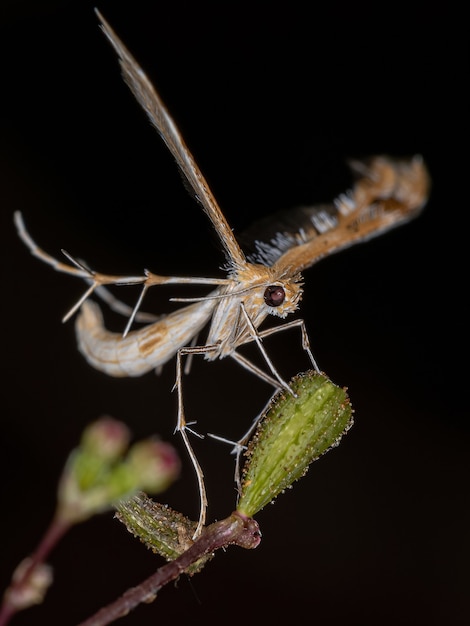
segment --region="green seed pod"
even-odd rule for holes
[[[116,504],[117,511],[116,516],[134,536],[138,537],[148,548],[164,557],[167,561],[172,561],[188,549],[194,543],[192,538],[198,524],[190,520],[180,513],[163,504],[154,501],[141,492],[129,499],[121,501]],[[206,555],[190,566],[186,573],[193,574],[202,569],[203,566],[212,555]]]
[[[268,408],[260,420],[256,431],[250,442],[246,455],[248,459],[243,470],[241,494],[237,508],[239,513],[248,517],[252,517],[280,493],[305,474],[310,464],[334,446],[338,445],[342,435],[346,433],[352,425],[352,409],[346,391],[335,385],[324,375],[310,371],[292,378],[290,386],[295,395],[282,391],[273,398]]]

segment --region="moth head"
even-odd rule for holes
[[[294,312],[297,309],[302,296],[302,284],[297,280],[292,280],[286,281],[277,281],[265,287],[263,295],[264,302],[268,309],[269,314],[284,318],[290,313]]]
[[[247,264],[243,267],[237,269],[233,276],[245,293],[243,298],[246,309],[250,315],[261,319],[268,315],[273,315],[283,318],[297,309],[303,293],[301,273],[295,274],[281,275],[272,268],[257,264]]]

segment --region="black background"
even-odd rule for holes
[[[464,15],[452,13],[451,5],[330,2],[328,8],[313,3],[205,2],[146,3],[103,0],[98,6],[155,82],[236,233],[259,217],[281,208],[329,200],[350,185],[345,159],[370,154],[423,154],[434,185],[428,206],[418,220],[381,238],[325,260],[306,272],[302,311],[319,364],[337,384],[348,387],[357,422],[339,448],[322,458],[296,486],[257,516],[264,538],[254,553],[233,548],[219,554],[200,575],[164,589],[154,604],[137,608],[122,624],[218,624],[234,620],[285,625],[301,615],[318,625],[468,624],[468,438],[466,318],[466,214],[468,210],[468,168],[464,86],[468,79],[468,49],[459,29]],[[14,566],[35,547],[53,512],[56,482],[63,463],[85,425],[105,412],[128,423],[137,439],[157,432],[183,450],[172,434],[175,421],[174,360],[159,378],[111,379],[89,368],[75,348],[73,322],[62,325],[59,320],[84,287],[74,279],[56,273],[30,256],[15,234],[11,214],[20,208],[32,235],[50,253],[59,256],[62,247],[102,271],[130,274],[147,267],[158,273],[215,276],[224,258],[206,217],[185,191],[173,161],[120,78],[116,57],[99,29],[92,2],[4,2],[1,7],[0,200],[2,271],[2,361],[0,586],[5,589]],[[73,529],[50,557],[57,577],[44,605],[17,615],[14,624],[74,625],[152,573],[160,561],[135,542],[109,513]],[[266,400],[270,390],[228,360],[210,363],[197,358],[185,385],[188,418],[197,419],[200,431],[239,437]],[[209,439],[195,443],[206,474],[210,501],[209,521],[227,516],[234,507],[233,460],[225,446]],[[287,378],[308,366],[295,330],[269,341],[269,354]],[[185,456],[183,476],[162,498],[189,516],[197,516],[196,482]],[[146,309],[167,311],[169,291],[149,294]]]

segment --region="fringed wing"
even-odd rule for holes
[[[411,220],[421,212],[428,198],[430,181],[427,170],[420,155],[407,160],[396,160],[383,156],[377,156],[365,161],[355,161],[351,163],[352,169],[360,176],[351,190],[339,196],[333,204],[299,208],[277,214],[272,224],[275,228],[275,234],[263,241],[255,241],[255,251],[248,260],[275,268],[277,276],[293,275],[309,267],[324,257],[355,244],[365,241]]]

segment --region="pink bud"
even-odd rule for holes
[[[85,429],[82,437],[81,446],[87,453],[92,454],[106,460],[113,460],[117,459],[127,450],[130,439],[130,432],[127,426],[122,422],[108,416],[103,416],[91,424]]]
[[[157,493],[164,490],[178,477],[181,467],[181,463],[174,447],[168,443],[156,439],[148,439],[137,443],[132,446],[128,454],[128,462],[136,476],[136,481],[139,482],[141,489],[150,493]]]

